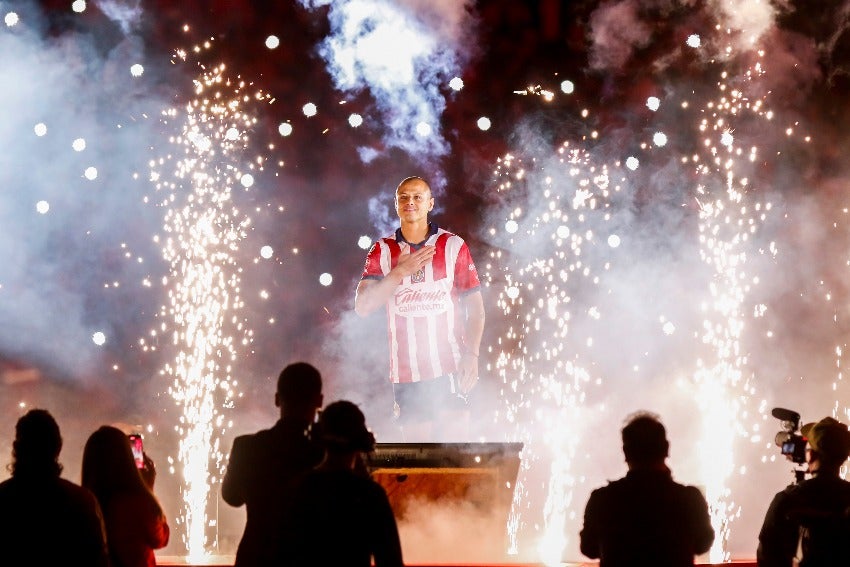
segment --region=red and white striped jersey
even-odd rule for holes
[[[428,238],[422,244],[412,245],[404,239],[399,228],[393,235],[377,240],[369,252],[361,279],[383,279],[398,262],[400,256],[425,245],[433,245],[437,249],[432,261],[417,273],[404,278],[387,305],[387,312],[390,360],[390,382],[405,383],[428,380],[455,372],[461,355],[463,329],[462,310],[457,309],[459,299],[464,295],[480,288],[478,275],[467,245],[462,238],[431,223]]]

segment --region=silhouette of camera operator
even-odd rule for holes
[[[810,478],[792,485],[775,495],[768,509],[760,532],[757,556],[758,566],[765,567],[798,565],[802,567],[850,566],[850,483],[841,479],[839,470],[850,454],[850,433],[846,425],[829,416],[817,422],[804,425],[800,431],[807,441],[806,456]]]
[[[277,565],[298,566],[393,567],[403,567],[402,551],[396,521],[387,495],[383,487],[371,478],[363,463],[362,454],[375,450],[375,438],[366,425],[365,416],[356,404],[345,400],[330,403],[321,413],[311,435],[325,447],[325,459],[312,470],[305,474],[297,486],[289,517],[281,538],[284,542],[281,559]]]

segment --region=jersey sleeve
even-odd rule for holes
[[[457,257],[455,264],[454,285],[458,294],[462,295],[480,287],[480,283],[477,270],[466,242],[463,242]]]
[[[375,242],[372,246],[368,254],[365,262],[364,269],[361,275],[361,279],[380,279],[384,277],[381,267],[381,249],[380,242]]]

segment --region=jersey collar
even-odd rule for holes
[[[437,234],[438,230],[437,224],[433,222],[429,222],[429,229],[425,239],[418,243],[411,243],[406,240],[402,234],[401,227],[397,228],[395,235],[396,240],[400,242],[404,242],[411,246],[414,250],[419,248],[425,245],[425,244],[432,236]]]

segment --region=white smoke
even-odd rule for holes
[[[137,43],[131,38],[121,38],[105,52],[92,35],[72,34],[45,36],[41,30],[46,26],[35,3],[16,4],[17,24],[0,26],[0,132],[0,221],[5,232],[0,257],[0,353],[43,365],[64,376],[91,375],[105,349],[116,347],[126,322],[138,316],[131,302],[124,302],[123,283],[134,296],[145,266],[136,259],[147,252],[146,246],[121,248],[133,231],[142,229],[156,211],[141,208],[141,192],[147,190],[144,177],[134,179],[134,173],[144,166],[147,142],[151,139],[145,114],[156,110],[142,94],[148,86],[145,80],[131,77],[130,66],[138,61]],[[105,335],[104,348],[94,344],[91,337],[99,331]]]
[[[98,3],[98,6],[110,19],[119,24],[122,30],[125,34],[129,33],[138,23],[143,13],[141,5],[141,0],[105,0]]]
[[[584,281],[574,289],[557,280],[557,270],[575,263],[571,256],[537,259],[551,247],[554,213],[569,209],[559,203],[547,209],[550,193],[571,197],[570,178],[528,148],[539,145],[532,132],[515,144],[516,155],[536,155],[537,173],[525,169],[514,198],[504,196],[499,216],[491,221],[503,259],[516,257],[516,270],[505,269],[505,259],[494,273],[493,296],[519,280],[521,310],[533,322],[524,345],[528,366],[547,355],[563,334],[560,328],[547,335],[542,307],[556,291],[566,293],[571,316],[563,323],[572,338],[552,359],[551,368],[567,360],[586,365],[592,377],[574,404],[591,419],[573,419],[577,408],[567,403],[553,418],[543,412],[552,394],[528,404],[536,410],[516,421],[526,425],[543,415],[529,439],[536,443],[566,426],[581,440],[566,475],[545,479],[538,462],[529,473],[529,510],[522,510],[530,539],[558,514],[546,515],[538,489],[560,496],[558,482],[571,487],[573,499],[563,505],[567,513],[565,558],[578,561],[577,538],[588,491],[625,472],[616,435],[622,418],[637,409],[650,409],[663,415],[671,441],[671,464],[678,481],[697,484],[722,470],[720,463],[734,454],[735,469],[726,482],[733,502],[728,549],[734,557],[753,557],[766,507],[774,493],[787,485],[789,468],[772,443],[778,424],[769,414],[770,407],[787,405],[816,420],[833,410],[846,418],[846,393],[839,393],[844,344],[843,307],[829,306],[838,296],[845,297],[846,265],[834,237],[843,221],[827,220],[826,211],[838,211],[819,160],[796,157],[805,145],[798,131],[813,131],[811,117],[817,113],[805,99],[821,78],[815,40],[774,26],[776,8],[768,2],[714,2],[663,24],[648,15],[671,7],[673,2],[628,0],[600,3],[590,17],[590,64],[609,80],[612,106],[631,90],[633,78],[651,74],[653,92],[680,92],[691,106],[712,87],[717,76],[687,57],[687,82],[659,73],[670,66],[665,41],[698,32],[702,41],[701,61],[734,61],[729,82],[759,94],[771,93],[768,104],[782,106],[781,119],[758,121],[731,117],[737,128],[717,134],[730,145],[759,148],[759,168],[748,169],[745,160],[736,161],[735,177],[749,179],[746,207],[770,201],[774,209],[746,244],[747,274],[759,282],[747,288],[742,308],[746,329],[740,344],[746,360],[739,383],[729,389],[728,407],[742,408],[735,416],[733,435],[722,433],[725,417],[701,405],[709,396],[690,384],[695,360],[711,360],[702,326],[716,325],[720,318],[703,310],[710,285],[725,286],[700,259],[695,230],[693,165],[678,153],[702,136],[689,131],[698,121],[662,118],[669,143],[653,149],[647,140],[656,129],[641,123],[612,133],[589,150],[593,163],[611,163],[628,155],[621,147],[642,143],[652,151],[635,152],[641,166],[611,177],[624,191],[604,224],[592,225],[596,239],[581,246],[582,266],[601,269],[599,289]],[[765,74],[744,74],[741,61],[754,61],[757,47],[766,52],[760,59]],[[517,218],[523,239],[500,234],[507,218]],[[599,245],[606,234],[616,234],[623,242],[615,252]],[[528,380],[514,388],[523,402],[535,394]],[[819,147],[829,152],[828,132],[812,132]],[[565,389],[572,385],[571,374],[552,370]],[[552,278],[535,282],[533,275],[552,266]],[[802,199],[795,179],[812,180]],[[524,293],[528,280],[543,294]],[[623,85],[616,84],[611,71],[623,73]],[[627,120],[641,113],[623,108]],[[585,315],[598,307],[598,321]],[[585,214],[586,224],[603,217]],[[660,332],[670,322],[675,333]],[[563,450],[564,443],[546,449]],[[775,123],[795,125],[786,130]]]
[[[468,37],[472,21],[467,8],[468,0],[445,0],[438,2],[419,0],[392,1],[388,0],[301,0],[302,4],[311,8],[330,6],[331,35],[320,45],[320,53],[326,59],[337,88],[350,93],[369,92],[373,97],[384,129],[383,140],[387,148],[400,148],[425,165],[448,152],[448,145],[442,134],[441,116],[446,104],[444,92],[449,81],[459,73],[465,58],[470,56],[468,41],[460,50],[460,42]],[[364,156],[374,155],[370,150]]]
[[[607,3],[602,6],[593,13],[590,24],[593,42],[590,63],[593,68],[602,69],[618,69],[624,66],[631,57],[634,50],[647,45],[651,38],[652,27],[639,17],[639,3],[635,0],[626,0],[621,2]]]
[[[617,0],[601,3],[593,12],[590,18],[590,34],[591,38],[590,61],[591,68],[602,70],[621,70],[628,64],[637,50],[647,47],[653,42],[655,29],[658,25],[658,14],[666,15],[675,10],[687,10],[696,15],[692,0]],[[713,0],[704,12],[716,21],[722,33],[715,48],[720,56],[730,56],[728,49],[742,50],[753,49],[757,43],[773,26],[778,11],[771,3],[765,0]],[[662,65],[664,57],[660,58],[653,63],[656,68]]]
[[[769,30],[773,27],[774,21],[777,13],[771,2],[764,0],[719,0],[715,3],[721,16],[721,22],[732,30],[740,32],[740,41],[738,45],[742,48],[753,47],[758,40]]]

